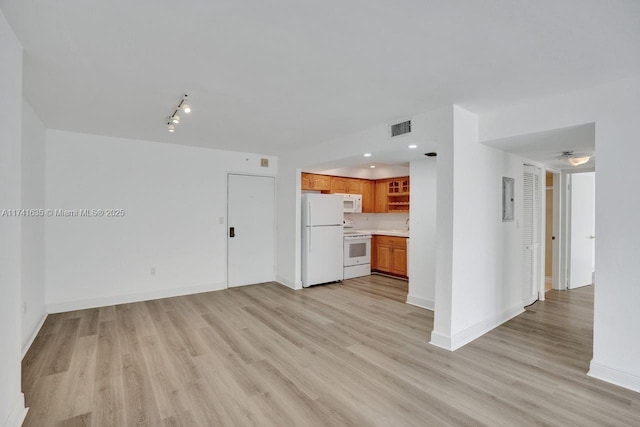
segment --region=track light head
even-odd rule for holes
[[[169,123],[168,126],[168,132],[173,133],[175,132],[175,126],[173,124]]]
[[[180,122],[180,116],[176,113],[174,113],[171,118],[171,121],[176,124],[179,124]]]
[[[182,106],[182,110],[187,114],[189,114],[191,112],[191,108],[189,104],[183,104]]]

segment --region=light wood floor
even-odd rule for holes
[[[402,303],[407,283],[379,276],[372,276],[294,292],[274,282],[210,293],[50,315],[23,362],[23,387],[30,410],[24,426],[123,426],[127,425],[170,426],[293,426],[316,425],[387,426],[498,425],[517,426],[538,425],[621,426],[640,425],[640,395],[586,376],[592,348],[592,288],[547,292],[547,302],[533,304],[528,311],[454,353],[427,344],[433,320],[431,312]]]

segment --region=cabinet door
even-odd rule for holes
[[[375,182],[368,180],[363,180],[362,185],[362,213],[371,213],[375,212]]]
[[[305,173],[303,172],[301,175],[301,189],[304,190],[313,190],[312,185],[311,174]]]
[[[331,177],[326,175],[312,175],[311,180],[312,178],[312,183],[313,189],[323,191],[330,191],[331,189]]]
[[[351,178],[348,178],[344,181],[346,181],[346,189],[348,194],[362,194],[363,190],[362,182],[363,180]]]
[[[386,245],[378,244],[376,248],[377,249],[376,258],[377,269],[381,271],[392,272],[392,252],[393,250],[391,246]]]
[[[330,179],[330,192],[333,193],[346,193],[346,183],[345,178],[332,176]]]
[[[374,212],[379,213],[386,213],[387,211],[388,198],[387,193],[387,180],[377,180],[375,183],[375,193],[374,208]]]
[[[407,253],[406,248],[394,247],[392,253],[391,268],[391,272],[398,275],[407,276]]]

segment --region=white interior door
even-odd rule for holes
[[[541,206],[541,177],[539,168],[529,166],[525,166],[523,176],[524,192],[523,197],[524,201],[523,208],[523,241],[524,245],[523,260],[523,302],[525,306],[534,303],[538,298],[538,289],[540,282],[540,264]]]
[[[227,254],[227,281],[229,287],[266,282],[275,280],[275,184],[273,177],[228,174]]]
[[[571,289],[591,284],[593,283],[595,244],[595,173],[579,173],[571,175],[571,222],[570,255],[569,288]]]

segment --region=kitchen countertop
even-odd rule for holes
[[[348,230],[352,231],[367,232],[371,233],[373,235],[383,235],[397,237],[404,237],[409,238],[409,230],[383,230],[377,229],[379,230],[371,229],[355,229],[349,228]]]

